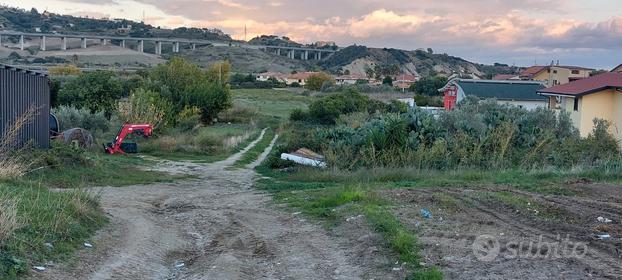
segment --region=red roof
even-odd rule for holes
[[[416,82],[418,79],[418,77],[414,75],[410,74],[398,74],[400,75],[395,75],[393,78],[394,81],[403,82]]]
[[[583,79],[582,79],[565,84],[540,90],[539,93],[557,95],[583,95],[598,92],[610,88],[618,88],[622,89],[622,73],[618,72],[609,72]]]
[[[544,70],[547,69],[548,66],[531,66],[524,70],[520,73],[520,77],[531,77]]]

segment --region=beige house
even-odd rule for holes
[[[542,81],[548,87],[566,84],[573,81],[590,77],[590,74],[595,70],[593,69],[575,66],[568,66],[552,65],[550,66],[533,66],[524,70],[518,77],[522,80]]]
[[[622,64],[620,64],[620,65],[611,70],[611,72],[622,72]]]
[[[557,108],[562,111],[569,112],[574,125],[580,132],[582,136],[586,136],[593,130],[593,121],[595,118],[604,119],[610,121],[612,125],[610,129],[617,139],[622,141],[622,72],[609,72],[588,78],[575,81],[567,84],[539,90],[538,94],[551,97],[549,105],[554,109]]]
[[[308,78],[315,74],[317,74],[320,72],[297,72],[299,73],[290,74],[285,77],[285,81],[287,85],[290,85],[294,83],[298,83],[299,85],[304,86],[305,85]]]
[[[285,82],[286,80],[287,74],[282,73],[278,72],[265,72],[256,75],[256,80],[261,81],[266,81],[271,78],[273,78],[280,82]]]

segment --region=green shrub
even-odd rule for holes
[[[208,70],[204,71],[197,66],[181,58],[175,57],[165,64],[161,64],[154,68],[149,74],[150,81],[145,82],[145,87],[154,91],[159,92],[162,97],[170,102],[172,106],[172,116],[177,116],[185,107],[197,107],[201,112],[201,120],[206,123],[210,123],[217,117],[219,113],[231,107],[232,103],[229,87],[226,83],[228,76],[230,65],[226,62],[214,64]],[[176,124],[176,119],[172,119],[172,124]]]
[[[304,121],[309,119],[309,114],[307,111],[298,108],[293,110],[292,111],[290,114],[290,120],[293,121]]]
[[[405,113],[385,113],[372,115],[362,123],[359,117],[358,123],[349,122],[344,110],[335,109],[335,114],[341,113],[338,126],[321,128],[312,136],[319,145],[329,164],[341,168],[376,167],[402,167],[406,166],[427,169],[483,168],[494,169],[523,168],[529,169],[550,167],[569,168],[581,166],[588,167],[606,165],[613,166],[622,159],[617,140],[609,132],[609,124],[601,120],[595,120],[594,131],[586,138],[581,138],[566,114],[556,115],[553,111],[545,109],[527,110],[513,106],[498,104],[494,101],[482,101],[467,98],[456,110],[442,113],[437,119],[417,107]],[[344,108],[339,102],[331,103],[324,102],[324,108]]]
[[[321,90],[323,87],[327,87],[331,85],[333,81],[332,77],[329,74],[322,72],[311,75],[307,80],[305,86],[306,89],[317,91]]]
[[[75,79],[68,82],[60,89],[58,99],[60,105],[72,106],[81,109],[88,109],[91,113],[102,112],[109,119],[115,111],[118,101],[121,97],[123,92],[122,84],[113,72],[109,71],[95,71],[93,72],[86,72],[81,74]]]
[[[205,123],[212,123],[217,117],[219,113],[231,107],[232,105],[232,98],[228,87],[217,84],[217,83],[204,82],[196,85],[188,91],[189,101],[187,105],[195,106],[201,110],[201,120]]]
[[[92,113],[86,109],[79,109],[68,106],[62,106],[53,109],[52,112],[57,116],[61,131],[73,128],[83,128],[90,131],[91,133],[100,132],[105,132],[109,130],[110,123],[107,119],[103,112]]]

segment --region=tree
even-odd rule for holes
[[[211,123],[215,120],[219,113],[231,107],[232,103],[230,91],[228,86],[222,86],[216,83],[205,81],[196,85],[191,89],[190,96],[189,105],[195,106],[201,110],[201,121],[205,123]]]
[[[121,98],[123,90],[122,84],[117,78],[113,72],[109,71],[94,71],[80,74],[77,78],[67,83],[59,92],[59,104],[64,105],[73,106],[79,109],[85,108],[91,111],[91,113],[104,112],[105,116],[109,119],[116,109],[118,100]]]
[[[374,69],[373,69],[370,67],[365,67],[365,72],[367,77],[369,78],[373,78],[374,76]]]
[[[142,88],[133,90],[127,101],[119,104],[119,116],[121,120],[127,123],[147,123],[152,125],[156,128],[165,123],[167,115],[171,110],[171,106],[169,102],[161,97],[157,92],[146,90]]]
[[[231,67],[231,64],[227,61],[225,61],[221,63],[216,63],[210,66],[207,71],[207,76],[208,81],[213,82],[215,82],[221,85],[225,85],[229,79],[229,75]]]
[[[446,85],[447,81],[448,81],[446,77],[440,76],[435,76],[433,77],[425,77],[416,82],[411,85],[410,90],[415,92],[417,94],[429,96],[434,96],[439,95],[438,89],[439,89]]]
[[[393,78],[392,80],[391,76],[385,76],[383,79],[382,84],[385,85],[393,86]]]
[[[193,64],[188,61],[181,58],[175,57],[165,64],[160,64],[149,73],[150,81],[148,84],[148,89],[159,91],[161,95],[171,103],[172,107],[172,115],[175,117],[170,121],[176,124],[176,118],[184,108],[193,107],[198,107],[201,111],[202,121],[209,123],[223,110],[228,109],[231,105],[231,99],[229,87],[227,83],[229,79],[230,65],[228,62],[218,63],[214,64],[206,71],[201,70],[197,65]]]
[[[434,52],[432,48],[427,48],[427,52],[430,54],[433,54]]]
[[[328,82],[332,83],[332,77],[328,74],[324,72],[320,72],[310,76],[307,80],[305,86],[307,89],[312,90],[319,91],[325,83],[326,82]]]

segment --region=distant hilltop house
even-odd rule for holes
[[[351,85],[365,83],[370,83],[370,79],[366,75],[358,74],[354,73],[356,74],[344,75],[336,76],[335,79],[335,84],[338,85]]]
[[[546,108],[548,104],[548,98],[538,94],[538,91],[546,87],[541,82],[533,81],[508,81],[486,80],[464,79],[451,79],[444,87],[438,90],[444,93],[444,106],[446,110],[452,110],[456,105],[468,96],[475,96],[482,99],[494,99],[501,104],[508,104],[531,110],[540,107]]]
[[[304,86],[308,78],[313,75],[320,72],[299,72],[291,74],[287,74],[278,72],[265,72],[256,75],[256,79],[260,81],[266,81],[270,78],[274,78],[281,82],[285,82],[288,86],[294,83],[298,83],[299,85]]]
[[[128,26],[124,26],[117,28],[116,33],[120,35],[125,35],[130,33],[132,29],[132,25],[126,25]]]
[[[280,82],[286,82],[286,80],[287,74],[282,73],[278,72],[265,72],[256,75],[256,80],[261,81],[267,81],[271,78],[273,78]]]
[[[533,66],[526,69],[520,73],[519,78],[523,80],[540,81],[544,82],[547,87],[566,84],[570,82],[589,77],[594,70],[593,69],[575,66],[568,66],[553,65],[549,66]]]
[[[622,141],[622,72],[609,72],[579,80],[566,84],[544,89],[540,89],[538,93],[543,96],[550,98],[550,108],[560,110],[569,113],[574,125],[580,132],[582,136],[587,136],[593,129],[593,120],[596,118],[603,119],[611,122],[610,132],[620,141]]]
[[[292,74],[286,76],[285,79],[286,84],[289,85],[294,84],[292,83],[297,83],[302,86],[306,85],[306,82],[308,78],[315,74],[317,74],[320,72],[300,72]]]
[[[325,47],[327,46],[331,47],[336,46],[336,43],[333,41],[316,41],[312,46],[319,48]]]
[[[394,86],[400,89],[406,89],[411,88],[409,87],[420,79],[420,77],[419,76],[410,74],[400,74],[392,77],[393,81],[393,86]]]

